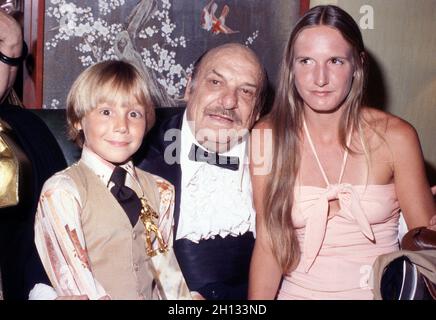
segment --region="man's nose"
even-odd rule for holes
[[[232,88],[228,88],[223,94],[222,99],[222,104],[225,109],[232,109],[236,107],[237,105],[238,99],[237,94],[237,90]]]

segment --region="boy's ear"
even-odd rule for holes
[[[79,131],[83,129],[82,128],[80,121],[79,121],[74,124],[74,128]]]
[[[192,86],[192,79],[190,75],[188,78],[188,80],[185,91],[183,99],[186,102],[188,102],[191,94]]]

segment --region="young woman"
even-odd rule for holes
[[[249,297],[253,299],[275,298],[282,299],[371,299],[373,295],[368,280],[372,264],[379,255],[398,250],[398,224],[400,207],[409,228],[427,225],[435,211],[432,196],[425,174],[423,158],[417,134],[411,125],[397,117],[362,105],[366,72],[366,57],[360,29],[350,15],[336,6],[319,6],[311,9],[298,22],[290,37],[281,69],[280,83],[272,113],[255,127],[263,133],[263,144],[272,143],[265,139],[267,131],[272,130],[273,147],[271,172],[267,175],[256,175],[256,166],[252,165],[252,178],[257,219],[257,237],[251,265]],[[283,282],[279,290],[279,284],[283,274]]]

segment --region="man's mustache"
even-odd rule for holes
[[[218,116],[222,116],[230,119],[235,122],[240,123],[241,121],[239,117],[233,109],[226,109],[223,107],[218,106],[216,107],[207,108],[205,111],[205,113],[214,115]]]

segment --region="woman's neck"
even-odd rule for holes
[[[307,126],[313,138],[323,143],[330,143],[334,142],[339,141],[339,130],[340,124],[344,110],[343,108],[339,108],[336,112],[330,113],[319,113],[308,107],[305,107],[304,114],[304,118]]]

